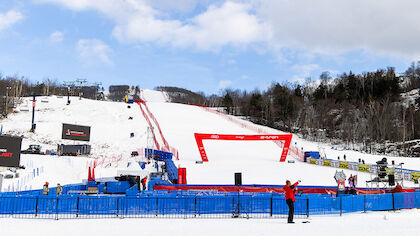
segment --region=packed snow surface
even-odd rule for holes
[[[122,235],[126,236],[149,235],[164,236],[168,235],[175,236],[236,235],[241,236],[270,235],[284,235],[293,236],[310,235],[314,236],[335,235],[347,236],[398,235],[414,235],[419,231],[420,210],[412,210],[381,212],[353,213],[341,216],[328,216],[312,217],[307,224],[300,223],[304,220],[295,219],[296,224],[287,224],[285,219],[242,219],[238,218],[222,219],[128,219],[88,219],[66,220],[26,220],[10,218],[4,218],[0,220],[1,235],[28,235],[29,229],[32,236],[46,236],[101,235],[105,236]]]
[[[42,144],[43,150],[56,148],[57,144],[84,143],[61,139],[62,123],[74,124],[91,126],[91,138],[89,143],[92,147],[92,154],[88,157],[62,157],[30,155],[23,154],[21,164],[27,166],[27,178],[6,180],[2,189],[31,189],[40,188],[45,181],[49,181],[53,186],[57,183],[63,184],[78,183],[87,178],[87,168],[95,162],[98,166],[96,170],[96,177],[114,177],[120,170],[128,167],[127,163],[133,161],[129,153],[149,146],[147,129],[148,125],[141,112],[138,104],[127,104],[119,102],[97,101],[71,97],[71,105],[66,105],[66,98],[51,96],[46,104],[38,99],[35,116],[37,127],[35,134],[29,132],[32,114],[24,109],[13,114],[7,119],[1,121],[5,133],[24,136],[22,149],[26,149],[31,144]],[[295,161],[295,163],[279,162],[282,149],[270,141],[221,141],[209,140],[203,142],[210,162],[196,165],[201,159],[193,133],[232,134],[258,134],[251,129],[240,126],[222,116],[208,111],[200,107],[169,102],[165,93],[149,90],[143,90],[141,98],[146,101],[150,110],[157,120],[164,136],[170,145],[179,150],[179,160],[174,164],[187,168],[187,180],[189,184],[234,184],[234,172],[243,172],[243,184],[284,184],[286,179],[295,180],[302,179],[302,185],[320,185],[335,186],[334,174],[337,169],[312,165]],[[294,135],[292,143],[305,151],[317,151],[321,148],[325,150],[327,157],[333,159],[346,155],[347,160],[357,161],[360,157],[367,163],[374,163],[384,156],[365,154],[354,151],[342,150],[334,150],[329,144],[309,142]],[[404,162],[404,168],[420,169],[420,159],[388,157],[388,161]],[[359,186],[365,187],[365,181],[371,179],[370,174],[345,170],[346,175],[359,174]],[[240,120],[249,126],[261,128],[268,134],[283,134],[283,132]],[[162,138],[157,131],[157,127],[153,122],[158,141],[162,143]],[[414,183],[405,182],[404,186],[412,186]],[[34,177],[34,171],[40,172]],[[130,137],[130,133],[134,133],[134,137]],[[289,156],[288,160],[294,159]]]

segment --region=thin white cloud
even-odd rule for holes
[[[63,41],[64,34],[63,33],[59,31],[54,31],[56,32],[51,33],[49,37],[50,42],[54,43],[58,43]]]
[[[218,89],[224,89],[230,87],[232,85],[232,81],[228,80],[221,80],[220,82],[219,80]]]
[[[0,13],[0,31],[1,31],[11,26],[16,23],[22,19],[23,19],[23,14],[18,11],[12,10],[7,11],[9,12],[4,13]]]
[[[203,2],[207,2],[204,0],[175,0],[177,1],[171,0],[145,0],[151,7],[164,11],[171,11],[186,12],[190,12],[196,8],[199,3]]]
[[[41,3],[54,3],[78,11],[95,10],[116,22],[112,35],[121,42],[136,43],[151,43],[178,48],[190,48],[214,51],[226,46],[233,45],[241,48],[251,45],[261,46],[263,53],[272,51],[280,58],[285,60],[290,59],[290,50],[305,53],[338,55],[355,50],[363,50],[371,53],[414,58],[420,56],[420,26],[418,28],[420,1],[414,0],[358,0],[348,1],[326,0],[234,0],[204,1],[212,3],[204,11],[194,14],[193,10],[202,1],[194,0],[181,0],[181,2],[168,0],[106,0],[32,0]],[[183,12],[191,12],[191,17],[185,18],[173,13],[174,9]],[[281,50],[287,48],[289,53]]]
[[[241,74],[241,79],[248,79],[249,78],[248,75],[243,74],[242,76]]]
[[[268,33],[268,27],[252,13],[253,9],[251,4],[241,2],[227,1],[220,5],[212,5],[208,6],[207,10],[188,19],[183,20],[166,17],[165,13],[151,6],[149,1],[141,1],[129,0],[125,1],[115,0],[102,1],[98,0],[75,0],[71,1],[63,0],[35,0],[36,2],[45,3],[53,3],[61,5],[76,11],[94,10],[102,13],[115,21],[115,26],[112,33],[115,38],[122,42],[146,43],[151,42],[166,46],[181,48],[194,48],[200,50],[217,50],[227,45],[246,46],[251,43],[264,41]],[[192,5],[187,1],[186,5]]]
[[[86,65],[92,65],[97,64],[98,60],[99,61],[108,65],[112,65],[113,63],[109,57],[109,54],[112,52],[109,46],[103,42],[97,39],[83,39],[78,41],[76,48],[78,52],[81,59],[83,59],[83,60]]]
[[[420,1],[412,0],[380,0],[356,0],[348,1],[326,0],[301,0],[297,1],[285,0],[257,0],[259,4],[257,10],[257,15],[270,25],[273,34],[269,44],[281,47],[298,48],[325,54],[341,54],[353,50],[365,50],[379,54],[410,57],[414,58],[420,55],[420,29],[418,25],[420,18],[418,12],[420,8]]]
[[[317,64],[306,64],[302,65],[298,64],[300,65],[293,65],[291,68],[291,69],[305,73],[307,73],[311,72],[315,70],[317,70],[321,67]]]
[[[304,84],[305,83],[307,78],[311,76],[311,73],[312,75],[314,71],[318,71],[320,70],[320,66],[317,64],[298,64],[293,66],[290,68],[298,73],[296,74],[292,77],[291,82],[295,82],[300,84]]]

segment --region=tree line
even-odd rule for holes
[[[79,92],[81,92],[85,98],[90,98],[95,99],[98,91],[100,88],[97,86],[85,86],[81,87],[74,83],[65,85],[57,80],[52,80],[48,78],[45,79],[41,82],[34,83],[26,77],[16,75],[10,76],[6,76],[0,73],[0,117],[5,116],[12,111],[12,108],[16,107],[17,104],[20,103],[22,97],[27,97],[35,95],[38,96],[46,96],[50,95],[67,96],[68,94],[71,96],[79,96]]]
[[[395,147],[393,155],[420,155],[420,149],[415,154],[406,141],[420,139],[420,99],[418,95],[419,81],[420,77],[420,62],[414,63],[402,74],[398,75],[392,67],[359,74],[350,72],[341,74],[334,78],[327,72],[321,73],[319,80],[313,81],[309,79],[303,84],[281,83],[274,83],[264,91],[256,90],[252,91],[227,89],[223,91],[221,95],[211,95],[201,99],[203,92],[192,96],[190,92],[182,94],[178,89],[176,96],[171,97],[176,101],[184,103],[194,103],[209,106],[222,106],[228,114],[243,117],[255,123],[298,134],[310,140],[344,144],[351,148],[366,152],[387,153],[387,143],[395,143],[399,147]],[[175,88],[168,89],[169,94],[174,94]],[[160,87],[163,91],[166,87]],[[194,100],[188,100],[190,96]]]
[[[281,83],[275,82],[264,91],[257,90],[251,91],[227,89],[220,94],[205,95],[201,92],[195,93],[185,89],[173,87],[157,87],[158,90],[166,91],[171,98],[173,102],[197,104],[213,107],[224,107],[226,113],[237,116],[241,116],[255,123],[298,134],[309,140],[337,143],[345,143],[348,147],[368,152],[387,153],[387,143],[393,143],[398,146],[393,154],[409,156],[413,154],[408,141],[420,139],[420,98],[419,94],[420,72],[420,62],[414,62],[399,76],[392,67],[359,74],[349,72],[333,77],[327,72],[322,73],[318,79],[313,81],[309,78],[304,84]],[[0,73],[0,114],[6,114],[5,109],[13,107],[16,99],[34,94],[43,95],[67,95],[67,88],[56,81],[46,79],[42,83],[32,84],[27,78],[14,76],[4,76]],[[77,87],[73,86],[71,90],[71,95],[78,95]]]

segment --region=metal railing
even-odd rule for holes
[[[117,195],[105,195],[89,196],[75,195],[47,196],[21,195],[11,196],[5,195],[0,198],[0,217],[31,218],[64,219],[89,218],[286,218],[288,214],[288,207],[283,195],[277,194],[248,194],[242,193],[238,194],[232,193],[228,194],[212,193],[206,195],[186,192],[181,194],[156,193],[133,196]],[[370,195],[345,195],[337,197],[323,194],[309,194],[296,197],[294,218],[307,218],[314,215],[342,215],[343,213],[420,208],[420,192],[412,192],[410,193],[376,194]]]
[[[154,196],[150,197],[138,196],[74,196],[68,195],[66,196],[6,196],[0,198],[0,216],[11,216],[17,218],[37,218],[58,219],[93,218],[206,218],[286,218],[288,213],[288,208],[283,197],[234,196]],[[295,218],[305,218],[309,216],[309,199],[297,199],[295,203]]]

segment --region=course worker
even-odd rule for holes
[[[58,182],[56,190],[56,195],[61,195],[63,191],[63,188]]]
[[[43,185],[43,189],[42,194],[44,195],[48,195],[50,191],[48,187],[49,183],[47,182]]]
[[[296,223],[293,221],[294,211],[295,193],[297,188],[295,187],[302,181],[298,180],[295,184],[294,182],[293,186],[289,180],[286,180],[286,184],[283,188],[285,192],[285,194],[286,202],[289,208],[288,221],[288,223]]]

